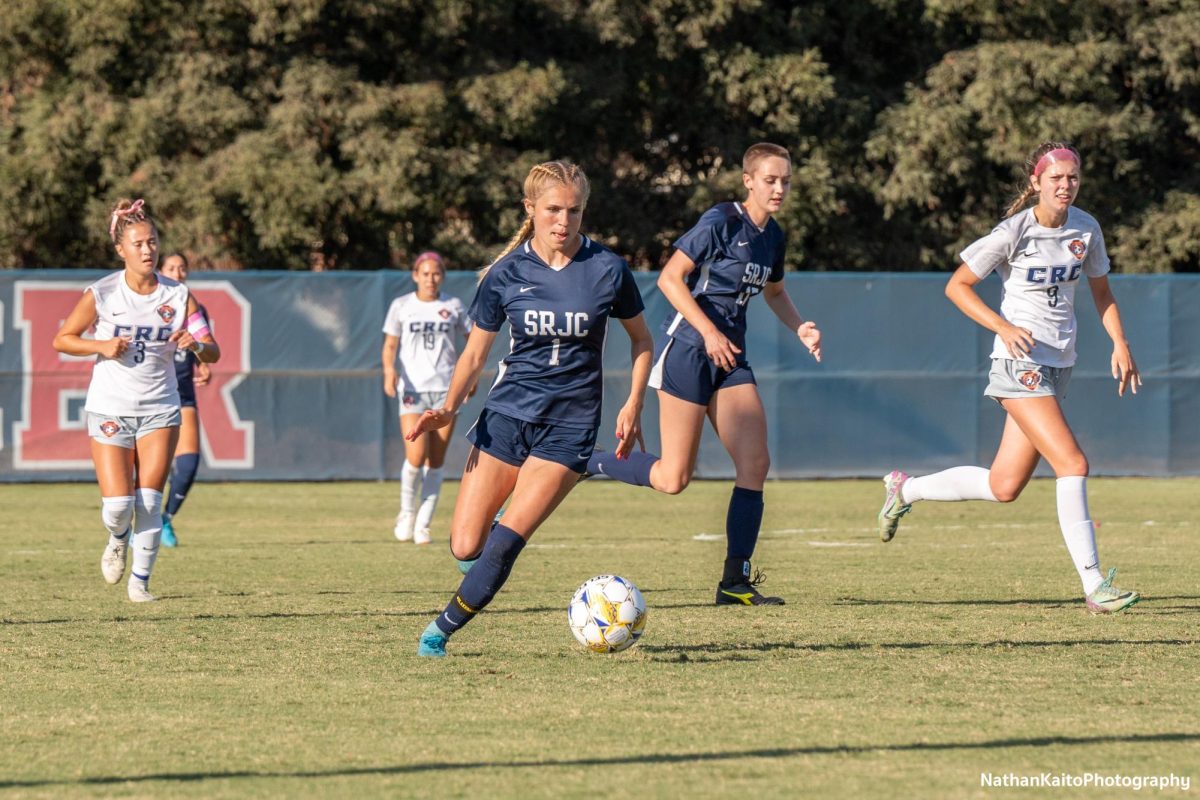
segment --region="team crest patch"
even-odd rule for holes
[[[1028,390],[1032,391],[1037,389],[1040,385],[1042,378],[1040,371],[1034,370],[1030,370],[1019,373],[1017,377],[1020,384]]]
[[[158,307],[156,311],[164,323],[170,324],[175,317],[176,313],[174,308],[167,304],[165,304]]]
[[[449,310],[442,308],[444,309],[439,309],[438,313],[443,319],[447,319],[451,316],[451,312]]]
[[[100,430],[105,436],[110,438],[116,434],[119,430],[119,425],[117,422],[110,420],[105,420],[99,427]]]
[[[1074,239],[1068,245],[1068,249],[1075,258],[1082,258],[1086,251],[1086,247],[1083,241],[1078,239]]]

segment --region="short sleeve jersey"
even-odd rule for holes
[[[177,385],[182,389],[194,381],[193,372],[200,359],[189,349],[181,349],[177,348],[174,354],[174,361]],[[198,311],[204,318],[207,324],[211,327],[211,323],[204,305],[198,305]]]
[[[676,241],[674,245],[697,265],[687,276],[687,285],[700,308],[727,338],[744,351],[746,326],[746,308],[751,298],[760,293],[767,282],[777,282],[783,280],[786,239],[782,230],[772,217],[762,229],[753,222],[743,206],[736,202],[725,202],[715,206],[704,213],[694,227]],[[668,335],[699,346],[703,346],[703,338],[683,317],[679,312],[663,324]]]
[[[86,290],[94,295],[97,313],[95,338],[101,341],[125,336],[131,344],[121,357],[112,359],[97,354],[84,408],[93,413],[115,416],[147,416],[170,412],[180,407],[174,361],[176,345],[170,336],[184,326],[189,295],[186,286],[168,278],[158,276],[158,284],[149,295],[140,295],[128,287],[124,270],[119,270],[88,286]]]
[[[495,263],[480,284],[469,312],[473,322],[485,331],[498,332],[506,320],[511,328],[511,350],[503,359],[485,404],[487,409],[525,421],[589,429],[599,426],[603,390],[602,358],[609,317],[632,319],[645,308],[632,272],[622,258],[584,236],[579,250],[569,265],[557,270],[548,266],[527,241]]]
[[[432,301],[421,301],[415,292],[395,298],[389,307],[382,330],[386,334],[398,338],[400,367],[397,388],[402,394],[433,392],[443,392],[448,390],[461,343],[470,331],[471,323],[462,301],[455,297],[443,295]]]
[[[1076,288],[1082,276],[1093,278],[1106,275],[1111,267],[1100,226],[1090,214],[1071,206],[1064,224],[1058,228],[1048,228],[1037,223],[1032,207],[1002,221],[991,233],[973,243],[961,253],[962,260],[978,278],[983,278],[995,270],[1004,282],[1000,314],[1011,324],[1030,329],[1036,344],[1028,358],[1035,363],[1051,367],[1070,367],[1076,360],[1075,343],[1077,331],[1074,300]],[[996,335],[991,358],[1011,359],[1011,355],[1000,337]]]

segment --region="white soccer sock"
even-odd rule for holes
[[[132,539],[132,566],[130,580],[148,581],[158,553],[162,527],[162,493],[155,490],[142,488],[137,490],[136,509]]]
[[[401,514],[414,514],[417,506],[417,498],[421,490],[421,468],[413,466],[406,459],[402,469],[401,482]]]
[[[426,468],[422,483],[422,502],[417,515],[415,529],[420,530],[429,528],[438,500],[440,489],[443,479],[443,468]]]
[[[901,490],[901,503],[908,504],[922,500],[945,501],[983,500],[997,502],[996,498],[989,485],[989,470],[974,466],[960,466],[929,475],[911,478],[904,483]]]
[[[1058,517],[1065,542],[1083,586],[1085,595],[1092,593],[1104,580],[1100,570],[1094,527],[1089,515],[1086,492],[1086,477],[1081,476],[1058,477],[1056,488]]]
[[[128,534],[133,516],[135,498],[131,496],[120,496],[116,497],[102,497],[102,506],[101,515],[104,526],[110,535],[109,544],[115,544],[126,543],[129,539]]]

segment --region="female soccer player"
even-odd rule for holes
[[[640,435],[640,419],[653,342],[642,316],[643,303],[631,271],[621,258],[579,232],[589,192],[588,180],[579,166],[561,160],[535,165],[524,181],[525,222],[491,266],[485,269],[469,313],[474,326],[452,378],[444,406],[425,411],[406,437],[411,441],[428,431],[448,425],[481,373],[493,341],[506,319],[511,326],[512,348],[503,361],[480,416],[468,435],[473,446],[463,473],[451,529],[451,550],[459,561],[476,560],[443,613],[427,626],[420,639],[419,656],[444,656],[447,639],[488,604],[503,585],[525,543],[577,483],[594,448],[601,410],[603,349],[609,316],[619,319],[632,341],[632,391],[618,415],[619,455],[624,455]],[[511,501],[494,527],[493,517],[511,494]]]
[[[770,309],[819,362],[821,358],[821,335],[813,322],[802,320],[784,286],[785,235],[774,218],[790,190],[791,166],[789,151],[777,145],[761,142],[750,147],[743,156],[743,184],[747,192],[745,202],[723,202],[705,212],[695,226],[675,242],[676,250],[660,274],[658,286],[678,313],[666,322],[649,382],[660,398],[661,457],[639,452],[623,458],[616,453],[597,452],[589,462],[587,471],[670,494],[682,492],[692,477],[704,423],[708,419],[733,460],[737,476],[727,512],[727,552],[723,574],[716,591],[717,605],[779,605],[785,601],[758,593],[761,572],[752,576],[750,562],[757,542],[763,511],[763,486],[770,464],[764,411],[745,352],[746,306],[752,297],[762,292]]]
[[[399,397],[401,431],[406,437],[426,410],[444,407],[461,340],[469,334],[471,324],[463,304],[458,298],[443,296],[440,290],[446,274],[442,258],[437,252],[427,251],[417,256],[411,271],[418,290],[396,298],[390,305],[383,327],[385,336],[381,354],[384,377],[384,392],[390,398]],[[442,469],[454,426],[453,418],[445,427],[405,442],[405,460],[401,477],[401,503],[394,530],[397,540],[426,544],[431,541],[430,525],[436,506],[443,477]],[[400,373],[395,368],[398,350],[400,354]],[[416,500],[419,493],[421,500],[418,510]]]
[[[170,475],[171,486],[163,518],[161,544],[166,547],[176,547],[178,540],[172,521],[186,499],[195,479],[200,460],[200,423],[194,387],[206,385],[212,375],[208,365],[200,361],[194,352],[186,348],[178,348],[173,356],[181,408],[181,426]],[[163,258],[159,270],[160,274],[181,284],[186,283],[190,270],[188,260],[182,253],[174,252]],[[202,304],[197,303],[197,307],[207,326],[212,327],[207,311]]]
[[[158,257],[157,227],[140,201],[121,200],[110,215],[109,235],[125,268],[89,285],[52,342],[57,351],[76,356],[97,356],[85,404],[93,460],[102,497],[102,521],[110,536],[101,561],[101,573],[108,584],[116,584],[124,574],[128,547],[133,546],[133,563],[127,589],[130,601],[155,601],[147,586],[157,554],[162,526],[162,492],[178,436],[181,414],[173,361],[176,348],[191,349],[205,364],[217,361],[221,353],[186,286],[155,274]],[[82,336],[94,324],[94,338]]]
[[[1080,185],[1081,158],[1074,147],[1057,141],[1041,144],[1026,161],[1026,185],[996,229],[961,252],[962,262],[947,284],[946,294],[965,315],[995,334],[987,394],[1008,413],[1002,439],[990,469],[964,465],[915,479],[898,470],[884,477],[886,497],[878,518],[881,540],[891,541],[901,519],[920,500],[1012,502],[1019,496],[1043,456],[1057,474],[1057,508],[1062,534],[1083,586],[1087,607],[1095,613],[1116,613],[1138,602],[1140,594],[1112,586],[1115,568],[1105,577],[1101,573],[1093,525],[1088,510],[1086,486],[1089,465],[1066,420],[1061,407],[1076,357],[1074,295],[1081,276],[1087,276],[1100,318],[1113,343],[1111,368],[1119,397],[1129,388],[1135,394],[1142,381],[1124,334],[1119,312],[1107,275],[1111,267],[1100,226],[1091,215],[1073,206]],[[974,287],[994,270],[1004,281],[999,315],[980,299]],[[1024,208],[1036,196],[1036,205]]]

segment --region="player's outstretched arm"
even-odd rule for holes
[[[817,362],[822,361],[821,334],[814,322],[804,320],[796,308],[782,281],[766,283],[763,290],[764,299],[771,310],[789,330],[794,331],[802,343]]]
[[[455,366],[444,408],[425,410],[405,438],[409,441],[414,441],[426,432],[444,427],[450,423],[476,383],[486,363],[488,354],[497,334],[483,329],[476,324],[471,331],[464,349]]]

